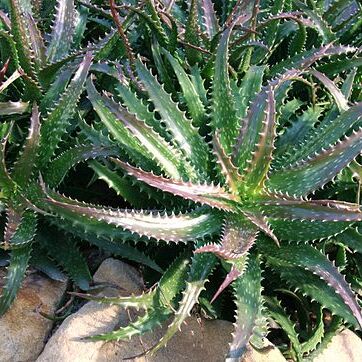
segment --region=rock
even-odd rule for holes
[[[265,349],[261,350],[257,350],[250,346],[249,345],[243,357],[240,362],[286,362],[285,358],[278,348],[274,346],[270,341],[269,344]]]
[[[166,348],[161,349],[153,356],[141,357],[130,359],[130,361],[145,362],[165,362],[174,361],[181,362],[185,361],[201,362],[205,361],[212,362],[219,362],[225,361],[225,356],[228,350],[228,342],[231,342],[232,323],[226,321],[218,320],[213,321],[203,320],[199,322],[195,317],[187,318],[187,324],[184,324],[180,332],[173,338],[169,342]],[[132,357],[140,354],[156,344],[166,331],[167,322],[164,327],[153,332],[145,335],[140,338],[134,338],[129,341],[108,342],[101,348],[97,362],[119,362],[128,357]]]
[[[0,362],[7,362],[34,361],[42,350],[53,324],[51,320],[45,318],[39,314],[39,311],[52,315],[55,311],[66,290],[66,283],[54,281],[37,273],[32,273],[26,277],[15,301],[9,310],[0,319]],[[6,272],[0,271],[1,281]]]
[[[102,305],[95,302],[88,302],[76,313],[68,317],[62,324],[48,342],[43,352],[36,362],[66,362],[70,361],[79,362],[112,362],[121,361],[125,358],[139,355],[157,343],[164,334],[167,328],[167,322],[163,327],[141,337],[135,337],[130,340],[106,342],[101,341],[93,342],[83,341],[79,338],[112,331],[115,328],[126,325],[137,317],[136,312],[126,311],[116,306]],[[231,339],[232,323],[219,320],[213,321],[203,320],[199,321],[195,317],[191,317],[174,338],[170,340],[166,348],[161,349],[155,356],[139,357],[129,360],[138,362],[147,361],[154,362],[181,361],[208,361],[213,362],[224,361]],[[94,276],[95,282],[109,285],[103,293],[109,295],[139,293],[143,290],[143,284],[140,276],[135,269],[120,261],[113,259],[107,259],[102,264]],[[251,357],[245,361],[263,361],[267,359],[274,362],[285,361],[281,354],[274,346],[267,354],[251,350],[247,355]],[[261,359],[256,358],[260,353]]]
[[[98,361],[99,352],[104,343],[101,341],[96,342],[80,340],[81,338],[111,331],[120,324],[120,318],[124,318],[126,312],[119,307],[101,304],[96,302],[87,302],[81,309],[64,320],[64,321],[48,342],[44,350],[37,360],[38,362],[71,361],[77,362],[84,361]],[[96,283],[106,284],[114,287],[107,287],[103,292],[106,296],[123,295],[128,295],[131,293],[141,293],[143,284],[138,273],[135,269],[120,261],[111,258],[105,260],[98,269],[93,278]]]
[[[356,334],[349,330],[345,330],[333,337],[331,341],[325,350],[315,358],[313,362],[329,362],[333,361],[344,362],[362,362],[362,341]]]

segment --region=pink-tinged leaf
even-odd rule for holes
[[[310,73],[315,77],[326,87],[333,97],[340,111],[345,111],[349,108],[348,103],[348,101],[341,91],[338,88],[333,81],[332,81],[322,73],[316,70],[311,70]]]
[[[356,321],[355,325],[357,328],[358,324],[362,327],[362,316],[361,309],[352,290],[338,270],[320,251],[307,244],[283,244],[277,249],[268,239],[260,239],[257,246],[259,250],[263,252],[264,255],[272,257],[271,262],[274,264],[281,260],[284,264],[295,265],[309,271],[314,274],[317,275],[327,283],[343,301],[353,315]]]
[[[240,129],[233,151],[232,160],[242,174],[245,186],[240,183],[244,188],[248,188],[249,184],[252,189],[256,188],[261,189],[266,178],[269,167],[272,157],[272,152],[274,148],[275,130],[275,106],[274,93],[276,89],[286,82],[299,78],[302,70],[293,69],[286,72],[276,79],[270,82],[262,90],[254,99]]]
[[[21,213],[20,213],[12,208],[8,208],[6,211],[7,217],[4,233],[4,239],[2,247],[6,250],[10,247],[10,243],[12,238],[15,234],[21,222],[22,217]]]
[[[226,260],[237,259],[246,254],[253,245],[258,234],[258,227],[246,217],[240,214],[232,214],[227,216],[224,226],[223,234],[221,240],[221,244],[207,244],[195,250],[195,253],[211,252]]]
[[[235,102],[230,85],[228,61],[228,49],[230,36],[233,28],[236,24],[242,24],[250,18],[250,15],[242,15],[235,20],[232,24],[223,31],[217,50],[214,67],[214,74],[212,96],[213,104],[212,123],[213,131],[220,131],[220,142],[227,154],[231,153],[234,142],[238,134],[239,123],[240,121],[236,115],[236,107]]]
[[[262,214],[271,219],[294,220],[303,220],[331,222],[349,222],[362,221],[362,210],[358,204],[349,203],[341,201],[325,200],[307,200],[288,198],[287,197],[283,198],[276,195],[270,195],[269,199],[258,200],[256,203],[256,207],[261,210]]]
[[[28,35],[31,46],[34,53],[35,63],[37,66],[39,68],[45,65],[45,47],[43,38],[41,33],[34,18],[31,14],[25,12],[24,16],[28,26]]]
[[[223,282],[218,289],[211,300],[211,303],[213,303],[222,292],[235,280],[241,275],[240,271],[234,266],[233,265],[230,271],[225,278]]]
[[[88,96],[94,108],[102,121],[117,141],[129,152],[131,156],[140,154],[145,157],[155,160],[160,167],[172,178],[180,179],[184,176],[192,177],[195,173],[192,168],[183,157],[182,153],[166,141],[148,125],[115,101],[104,94],[100,95],[96,90],[90,78],[87,79],[87,88]]]
[[[268,222],[266,217],[262,215],[258,215],[254,214],[251,212],[246,212],[246,211],[242,213],[256,226],[263,232],[272,239],[273,239],[275,243],[279,246],[279,242],[272,229]]]
[[[54,192],[49,192],[49,194],[43,202],[45,208],[66,219],[72,221],[78,221],[83,224],[92,223],[105,224],[113,226],[116,228],[122,228],[138,234],[138,235],[165,241],[180,242],[194,241],[196,239],[201,238],[219,231],[222,223],[222,215],[217,212],[211,212],[202,208],[183,214],[173,214],[169,215],[165,212],[132,211],[108,208],[79,202],[68,198]]]
[[[5,151],[8,139],[10,135],[12,128],[12,124],[7,123],[3,123],[0,127],[1,144],[0,145],[0,177],[1,191],[6,197],[6,193],[10,192],[16,187],[8,172],[5,160]]]
[[[58,0],[56,8],[55,18],[53,23],[52,32],[50,36],[50,42],[48,46],[47,53],[47,58],[48,62],[53,62],[61,59],[66,56],[71,48],[75,27],[75,15],[76,13],[74,4],[74,0]]]
[[[3,80],[8,68],[10,62],[10,58],[8,58],[6,62],[5,62],[3,66],[0,70],[0,85],[2,84]]]
[[[246,183],[246,187],[252,188],[253,190],[262,189],[272,160],[272,153],[274,149],[274,142],[276,135],[276,122],[275,124],[276,117],[274,93],[273,88],[269,87],[262,96],[265,106],[259,104],[259,107],[264,107],[264,113],[261,119],[261,126],[258,135],[258,140],[252,153],[252,157],[249,162],[249,164],[243,174],[241,181]]]
[[[141,170],[117,159],[112,158],[113,161],[130,175],[144,182],[153,187],[196,202],[227,211],[235,211],[236,205],[236,197],[226,191],[224,187],[206,184],[195,184],[178,180],[174,180],[159,176],[152,173]]]
[[[275,192],[279,192],[299,196],[304,196],[320,188],[333,179],[336,175],[362,152],[362,127],[341,141],[326,150],[324,150],[312,157],[308,157],[305,159],[287,167],[269,176],[269,180],[266,184],[267,188]]]
[[[30,126],[27,138],[24,144],[22,152],[14,166],[14,170],[12,174],[14,181],[23,187],[28,183],[33,171],[36,166],[37,151],[38,151],[40,136],[40,122],[38,106],[34,103],[32,111],[32,115],[30,121]]]
[[[216,162],[220,167],[222,175],[224,176],[229,189],[235,194],[238,194],[238,186],[237,188],[238,181],[241,177],[236,166],[232,163],[231,158],[227,156],[225,151],[222,146],[219,139],[219,132],[215,132],[213,139],[213,151],[217,158]]]
[[[218,32],[219,30],[219,26],[217,18],[217,16],[214,10],[214,6],[211,0],[201,0],[201,5],[203,14],[202,21],[209,39],[211,40]]]

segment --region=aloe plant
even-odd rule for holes
[[[84,25],[63,24],[62,19],[74,22],[74,2],[67,1],[59,8],[50,41],[45,50],[26,2],[11,1],[13,37],[21,36],[19,45],[6,33],[1,37],[18,57],[3,71],[13,71],[14,86],[21,81],[23,99],[39,103],[42,114],[51,111],[41,122],[35,104],[29,135],[16,162],[12,149],[5,163],[5,144],[11,136],[9,122],[2,126],[2,199],[8,217],[3,246],[11,251],[8,282],[1,299],[2,312],[10,305],[19,286],[31,254],[38,255],[47,250],[66,262],[78,258],[77,267],[68,271],[81,288],[87,289],[90,278],[84,262],[69,240],[54,245],[49,240],[46,229],[50,223],[59,229],[53,233],[62,239],[64,231],[116,254],[144,263],[160,272],[158,265],[127,242],[143,245],[154,253],[166,243],[168,250],[181,249],[182,253],[167,269],[153,289],[139,296],[104,298],[81,294],[85,298],[146,310],[134,323],[108,334],[90,337],[95,340],[124,339],[151,331],[171,318],[166,334],[147,353],[156,353],[178,331],[197,303],[212,312],[223,291],[231,284],[236,307],[235,330],[228,357],[231,361],[240,357],[249,343],[258,349],[264,348],[270,317],[283,328],[289,339],[286,355],[296,360],[316,355],[343,323],[357,330],[362,324],[362,314],[355,292],[361,284],[361,275],[344,280],[344,271],[359,268],[360,258],[348,254],[350,249],[359,251],[362,215],[360,201],[362,133],[361,126],[361,92],[353,86],[360,75],[358,24],[359,3],[338,2],[324,7],[320,1],[311,9],[301,2],[277,1],[269,11],[269,4],[201,0],[183,4],[128,3],[120,10],[111,2],[111,11],[86,2],[82,3],[83,21],[88,13],[97,14],[96,25],[111,31],[96,43],[74,52],[81,40],[70,46],[69,32],[76,38]],[[96,157],[109,159],[89,161],[89,167],[134,209],[113,208],[81,201],[62,194],[56,189],[70,168],[82,161]],[[298,305],[299,326],[277,298],[286,295]],[[214,274],[226,272],[225,279],[211,296],[205,286]],[[71,119],[76,138],[66,140],[66,131]],[[88,101],[76,106],[85,82]],[[334,315],[329,326],[323,321],[326,310]],[[85,58],[68,86],[68,82],[85,52]],[[12,105],[8,100],[5,109],[10,119]],[[336,251],[336,266],[327,258]],[[38,217],[41,221],[38,236],[34,237]],[[126,17],[124,23],[117,17],[118,10]],[[22,44],[27,36],[36,41]],[[338,21],[332,16],[333,11],[341,15]],[[121,45],[121,53],[116,55],[116,44]],[[309,310],[316,318],[310,323]],[[118,29],[111,30],[112,19]],[[96,62],[91,66],[91,51]],[[8,88],[11,76],[4,83]],[[55,94],[65,92],[60,99]],[[132,26],[140,30],[131,32]]]
[[[59,264],[80,288],[87,289],[91,280],[88,266],[79,248],[77,239],[58,232],[51,226],[52,218],[47,221],[43,211],[35,207],[32,200],[41,198],[41,183],[45,182],[53,188],[58,188],[62,183],[67,173],[84,160],[119,154],[119,149],[113,145],[96,147],[76,135],[76,121],[81,115],[81,110],[78,106],[78,102],[84,90],[84,85],[94,58],[101,59],[105,48],[109,49],[109,42],[112,34],[80,50],[76,49],[81,42],[76,37],[83,39],[84,16],[76,23],[75,19],[76,15],[74,1],[61,1],[56,8],[52,29],[47,39],[40,29],[46,26],[39,17],[39,12],[28,1],[12,0],[9,4],[10,18],[2,12],[0,32],[1,59],[6,59],[0,72],[0,114],[2,118],[1,129],[1,209],[5,216],[4,236],[1,245],[1,257],[8,261],[8,271],[0,299],[0,315],[4,314],[13,301],[24,277],[29,264],[56,279],[64,280],[65,276],[58,268]],[[161,270],[155,263],[136,249],[128,245],[115,245],[100,238],[81,235],[83,239],[110,252],[148,265],[157,270]],[[24,120],[30,118],[30,125],[25,125]]]
[[[335,55],[356,53],[357,48],[328,44],[315,50],[275,78],[265,81],[266,66],[250,66],[239,84],[229,77],[228,46],[233,27],[244,19],[241,15],[221,33],[214,60],[213,83],[207,100],[210,110],[208,115],[201,96],[207,92],[198,92],[182,63],[165,50],[160,50],[176,74],[182,90],[183,105],[187,106],[187,117],[140,59],[134,61],[138,87],[146,94],[155,111],[151,112],[129,86],[133,82],[124,78],[115,86],[120,103],[106,93],[99,94],[91,77],[87,81],[88,97],[99,118],[93,128],[100,129],[124,150],[126,161],[116,158],[110,159],[114,166],[107,171],[101,164],[92,163],[92,167],[110,186],[122,191],[122,179],[130,177],[149,186],[145,189],[153,196],[153,188],[175,196],[176,214],[171,210],[153,211],[121,210],[83,203],[61,195],[44,186],[46,200],[36,205],[63,218],[68,224],[111,239],[139,238],[157,246],[160,242],[185,243],[195,249],[186,277],[182,274],[175,283],[175,268],[171,266],[154,290],[143,295],[109,299],[85,296],[103,302],[145,309],[146,313],[133,324],[94,339],[122,339],[150,331],[173,315],[166,334],[148,353],[153,353],[166,344],[190,314],[219,258],[229,272],[211,302],[232,282],[237,310],[235,328],[228,358],[234,359],[243,354],[248,343],[258,348],[263,348],[268,329],[267,314],[275,319],[287,332],[292,343],[291,356],[299,360],[321,342],[324,328],[322,321],[304,344],[299,340],[292,323],[279,304],[273,298],[265,302],[261,267],[270,268],[291,286],[300,289],[308,296],[355,328],[362,326],[362,314],[354,292],[336,267],[310,241],[334,237],[362,220],[362,212],[358,203],[324,199],[309,198],[312,194],[329,183],[361,154],[361,103],[350,105],[346,95],[322,73],[311,68],[316,62]],[[314,76],[331,95],[331,102],[324,108],[323,119],[316,105],[300,117],[293,127],[302,127],[301,133],[285,127],[277,119],[286,92],[297,81],[308,83],[308,76]],[[173,286],[172,296],[160,302],[159,298]],[[163,123],[163,128],[155,116],[156,110]]]

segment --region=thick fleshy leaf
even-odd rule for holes
[[[272,153],[274,149],[274,140],[276,136],[276,132],[275,127],[276,127],[275,116],[275,102],[273,89],[271,87],[264,92],[267,94],[260,96],[263,98],[256,97],[256,102],[260,101],[259,107],[263,109],[263,114],[260,128],[258,134],[258,139],[254,149],[252,152],[252,158],[248,160],[249,165],[243,171],[242,184],[246,182],[246,188],[250,187],[255,191],[263,187],[272,159]],[[265,102],[265,107],[263,103],[263,102]]]
[[[88,160],[98,158],[104,158],[108,156],[118,154],[117,148],[105,147],[90,145],[82,145],[73,147],[65,151],[53,160],[50,165],[47,169],[43,176],[46,183],[51,187],[55,187],[59,185],[63,180],[67,173],[75,166],[79,163]]]
[[[182,95],[185,99],[188,109],[192,119],[193,124],[198,127],[204,126],[206,118],[206,110],[194,85],[182,66],[170,53],[164,51],[165,56],[171,65],[178,80],[182,90]]]
[[[56,7],[56,13],[52,28],[52,31],[50,35],[50,40],[47,51],[47,61],[51,63],[59,60],[63,58],[68,54],[71,47],[75,28],[75,11],[74,0],[58,0]]]
[[[14,182],[10,177],[5,160],[5,151],[8,139],[10,135],[12,128],[12,124],[8,123],[2,123],[0,126],[0,135],[1,139],[0,148],[0,179],[1,191],[4,197],[9,197],[11,192],[17,187]]]
[[[21,247],[29,243],[33,240],[36,233],[37,225],[37,216],[34,212],[30,210],[26,210],[25,212],[19,211],[9,208],[7,212],[7,222],[4,234],[4,248],[9,247],[7,248],[13,249]]]
[[[335,35],[321,16],[313,9],[312,9],[308,6],[302,2],[298,0],[293,0],[293,3],[308,16],[314,24],[314,25],[318,31],[322,36],[323,40],[324,43],[328,43],[334,41],[335,39]]]
[[[353,131],[353,133],[328,149],[321,152],[311,157],[309,157],[290,166],[271,174],[267,184],[267,188],[275,192],[280,192],[300,196],[305,196],[323,186],[332,179],[345,167],[359,155],[362,151],[362,127],[357,131]]]
[[[47,251],[51,257],[55,259],[58,264],[62,266],[78,287],[84,290],[88,290],[91,279],[91,276],[85,259],[79,250],[75,242],[70,237],[66,237],[55,229],[50,229],[48,225],[47,233],[41,233],[35,238]]]
[[[277,164],[286,167],[296,163],[301,160],[320,152],[324,149],[328,149],[340,139],[353,127],[359,124],[362,119],[362,103],[358,103],[340,115],[329,119],[321,124],[320,127],[313,129],[306,135],[306,139],[301,144],[297,145],[286,155],[282,156],[278,159],[276,159]]]
[[[328,90],[334,98],[336,103],[338,107],[341,112],[345,111],[349,108],[348,103],[348,101],[343,94],[331,80],[322,73],[316,70],[311,70],[310,73],[320,81]]]
[[[229,75],[228,74],[228,50],[230,35],[235,24],[226,28],[223,32],[217,49],[214,67],[214,72],[212,96],[212,106],[213,110],[212,117],[212,124],[214,131],[220,133],[220,142],[227,155],[231,153],[233,145],[237,136],[240,122],[236,115],[236,109],[235,100],[231,91]],[[247,20],[248,16],[246,16],[239,19],[241,24]]]
[[[150,349],[146,354],[154,354],[161,348],[166,345],[169,340],[174,336],[181,327],[186,318],[190,316],[191,310],[197,301],[200,294],[203,289],[208,277],[216,263],[216,258],[210,254],[196,254],[193,258],[186,283],[186,287],[174,317],[168,327],[166,332],[155,346]]]
[[[286,266],[297,266],[316,275],[327,283],[329,287],[333,288],[336,294],[345,305],[351,316],[354,316],[355,320],[354,326],[358,326],[358,323],[362,328],[362,316],[361,309],[357,302],[354,294],[342,275],[341,275],[336,267],[319,251],[307,244],[283,244],[278,248],[270,241],[264,238],[259,238],[258,249],[268,256],[276,260],[275,263],[280,262]],[[331,310],[335,312],[334,308]]]
[[[20,248],[15,249],[11,251],[10,263],[7,271],[7,275],[5,278],[5,283],[2,289],[0,300],[0,316],[2,316],[8,309],[14,300],[23,280],[25,276],[26,269],[27,269],[31,251],[31,243],[29,243]]]
[[[179,179],[192,173],[190,164],[187,170],[187,161],[183,159],[182,154],[165,141],[144,122],[108,97],[104,95],[101,96],[96,90],[90,79],[87,79],[87,88],[88,96],[92,104],[102,121],[120,144],[125,146],[126,151],[130,152],[130,156],[140,154],[147,158],[155,160],[160,167],[172,178]]]
[[[212,40],[214,36],[218,33],[219,29],[219,26],[217,17],[216,13],[214,9],[214,5],[211,0],[201,0],[201,4],[203,15],[201,20],[209,39]]]
[[[348,229],[344,232],[336,237],[336,240],[344,245],[348,248],[352,250],[361,254],[362,254],[362,234],[357,230],[359,229],[354,229],[350,228],[352,229]]]
[[[36,24],[33,18],[30,1],[18,0],[10,0],[11,18],[11,30],[16,46],[20,64],[22,68],[33,80],[37,81],[37,73],[42,61],[42,54],[44,45],[42,43],[42,39],[36,26]]]
[[[221,176],[224,178],[229,189],[231,191],[235,194],[238,194],[238,183],[241,177],[236,166],[233,163],[230,157],[226,153],[220,142],[220,137],[218,131],[216,131],[213,137],[213,142],[212,140],[213,148],[213,152],[216,157],[216,163],[219,165],[220,169]]]
[[[133,184],[133,180],[131,180],[119,174],[107,167],[96,161],[91,161],[88,163],[90,168],[95,172],[98,178],[106,182],[110,188],[111,188],[120,196],[128,202],[133,206],[137,208],[145,207],[149,200],[150,195],[146,192],[142,192],[139,187]]]
[[[23,101],[15,102],[10,101],[8,102],[0,102],[0,116],[5,116],[15,114],[21,114],[25,113],[28,109],[29,107],[29,103],[27,102],[21,102]]]
[[[115,163],[123,169],[130,175],[148,184],[161,190],[199,203],[208,205],[217,208],[229,211],[235,210],[235,196],[227,192],[220,186],[205,184],[194,184],[190,182],[168,179],[164,177],[156,175],[150,172],[146,172],[117,159],[112,159]]]
[[[197,209],[188,213],[167,215],[167,213],[136,211],[129,211],[98,207],[91,205],[80,203],[52,193],[53,198],[49,196],[44,202],[48,205],[51,211],[69,220],[77,216],[83,219],[86,224],[87,220],[99,223],[104,223],[129,230],[143,236],[160,240],[179,242],[191,241],[217,232],[220,228],[222,220],[219,213],[211,212],[202,208]]]
[[[220,245],[216,244],[206,244],[195,251],[196,253],[207,252],[211,252],[224,259],[233,259],[238,258],[247,253],[254,243],[258,233],[258,227],[241,214],[233,214],[227,216],[223,229],[223,233]]]
[[[41,131],[41,139],[39,153],[39,160],[40,164],[48,162],[55,152],[62,137],[66,132],[71,117],[73,116],[77,102],[82,92],[85,80],[92,61],[92,54],[88,52],[62,97],[59,102],[47,116],[43,121]]]
[[[301,360],[302,356],[302,347],[297,334],[294,323],[290,319],[286,312],[280,304],[275,298],[266,298],[266,305],[268,313],[279,325],[282,329],[287,335],[291,343],[293,351],[297,360]]]
[[[205,174],[208,167],[209,153],[207,144],[199,134],[197,129],[193,126],[190,120],[186,118],[185,114],[181,112],[178,106],[160,85],[156,79],[139,60],[136,63],[137,72],[140,80],[146,89],[156,109],[160,114],[162,119],[166,126],[166,128],[174,137],[175,142],[185,155],[193,164],[201,176]]]
[[[138,297],[104,298],[99,301],[105,303],[113,303],[125,306],[147,307],[145,316],[140,317],[133,323],[131,323],[127,326],[113,332],[92,337],[93,340],[115,340],[126,339],[133,335],[141,335],[148,331],[155,329],[171,315],[174,304],[174,299],[181,291],[185,284],[185,280],[187,276],[187,271],[189,267],[189,260],[183,255],[174,261],[161,278],[156,289],[148,293]]]
[[[254,334],[254,338],[263,339],[267,333],[267,329],[265,328],[266,322],[264,319],[264,326],[259,325],[263,306],[263,304],[261,293],[262,289],[261,282],[261,272],[258,259],[252,256],[248,260],[247,268],[243,275],[236,279],[233,285],[235,300],[237,308],[236,321],[234,324],[233,340],[231,343],[227,358],[227,361],[237,361],[244,353],[249,342]]]
[[[347,222],[362,221],[362,210],[358,204],[350,203],[341,201],[327,200],[305,200],[279,197],[276,195],[271,195],[269,199],[257,200],[256,203],[257,207],[270,219],[295,220],[299,220],[343,222]]]
[[[308,241],[316,240],[326,238],[342,233],[346,228],[350,226],[351,222],[316,221],[310,222],[310,220],[303,221],[297,220],[293,221],[287,220],[274,219],[270,219],[269,222],[276,236],[281,240]]]
[[[232,91],[234,96],[236,109],[236,113],[240,127],[242,124],[242,120],[246,117],[248,108],[250,104],[261,90],[264,73],[266,69],[266,66],[256,66],[252,65],[246,72],[239,87],[235,82],[231,82]]]
[[[38,108],[36,104],[34,104],[30,121],[30,126],[27,138],[24,144],[23,149],[17,161],[14,166],[14,169],[12,173],[12,177],[16,183],[20,185],[21,187],[25,187],[31,177],[33,172],[36,167],[37,159],[37,154],[39,145],[40,135],[40,117]]]

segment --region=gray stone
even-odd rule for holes
[[[127,325],[137,318],[137,313],[130,310],[126,311],[116,306],[103,305],[93,302],[88,302],[76,313],[66,319],[51,338],[36,362],[84,362],[112,362],[121,361],[125,358],[135,357],[129,361],[140,361],[161,362],[174,361],[178,362],[189,361],[201,362],[205,361],[214,362],[224,361],[231,339],[232,323],[219,320],[213,321],[199,320],[194,317],[188,318],[181,331],[173,338],[169,342],[166,348],[160,349],[155,356],[137,357],[156,344],[164,334],[167,328],[167,323],[161,328],[140,337],[134,337],[130,340],[115,342],[88,342],[80,340],[80,337],[89,336],[101,333],[109,332],[116,328]],[[132,293],[140,293],[143,289],[143,283],[137,271],[126,264],[114,259],[106,259],[94,276],[95,282],[108,285],[107,289],[102,292],[107,295],[128,295]],[[272,346],[268,351],[262,354],[252,349],[248,350],[248,359],[243,361],[257,361],[263,362],[267,359],[274,362],[286,362],[279,350]]]
[[[15,301],[9,310],[0,319],[0,362],[9,362],[34,361],[44,347],[47,337],[53,326],[53,322],[40,315],[39,310],[47,314],[52,315],[55,311],[66,290],[66,283],[53,281],[37,273],[33,273],[26,277]],[[1,281],[5,273],[2,269],[0,272]]]
[[[87,361],[97,361],[101,347],[105,344],[101,341],[94,342],[81,340],[81,338],[112,331],[120,322],[126,312],[117,306],[106,305],[95,302],[88,302],[78,311],[67,318],[65,320],[49,340],[42,353],[37,360],[39,362],[49,361],[50,362],[72,361],[76,362]],[[135,269],[120,261],[110,258],[103,262],[94,276],[94,282],[109,285],[102,293],[107,296],[122,295],[128,295],[131,293],[140,293],[143,285],[138,273]]]
[[[325,350],[319,355],[314,359],[314,362],[330,362],[334,361],[343,362],[362,362],[362,341],[356,334],[349,330],[345,330],[333,337],[331,341]]]

